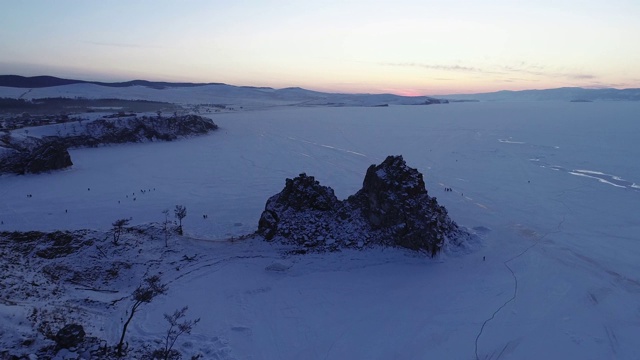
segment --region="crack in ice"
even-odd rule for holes
[[[540,243],[541,240],[552,234],[555,234],[561,232],[561,227],[565,220],[564,215],[563,218],[558,225],[556,230],[552,232],[547,233],[541,237],[534,243],[526,248],[521,252],[507,260],[503,262],[504,266],[508,269],[512,276],[514,280],[514,288],[512,297],[506,301],[493,312],[491,316],[484,321],[476,337],[475,342],[475,356],[476,360],[480,360],[478,353],[478,346],[479,340],[486,326],[490,321],[494,319],[497,314],[510,303],[516,299],[518,291],[518,279],[513,269],[509,266],[509,262],[517,259],[526,253],[531,249]]]

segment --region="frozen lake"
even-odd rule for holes
[[[0,176],[0,230],[108,229],[115,219],[132,217],[132,224],[163,220],[161,210],[184,204],[189,211],[184,223],[186,235],[203,239],[221,239],[254,231],[267,198],[283,189],[285,178],[305,172],[331,188],[343,199],[359,189],[368,165],[380,163],[388,155],[402,154],[408,165],[424,173],[428,192],[449,210],[452,219],[469,228],[479,228],[484,236],[484,246],[473,254],[446,258],[435,269],[420,267],[411,259],[408,264],[387,264],[368,273],[366,268],[346,271],[343,264],[317,279],[320,264],[311,259],[303,274],[288,280],[260,279],[274,290],[257,302],[242,305],[253,312],[275,311],[283,292],[293,304],[297,296],[303,304],[294,310],[294,319],[284,319],[266,327],[256,316],[244,322],[252,329],[253,341],[234,333],[228,336],[238,358],[377,358],[366,346],[386,338],[386,329],[397,329],[404,336],[375,348],[380,358],[424,358],[424,354],[448,358],[474,358],[474,341],[483,322],[513,295],[513,278],[504,264],[506,261],[518,277],[517,297],[488,322],[478,343],[480,358],[632,358],[640,353],[636,334],[640,333],[640,102],[565,103],[565,102],[459,103],[433,106],[390,106],[384,108],[284,108],[213,115],[221,130],[206,136],[171,143],[132,144],[70,151],[74,166],[69,170],[34,176]],[[422,275],[415,275],[398,291],[398,298],[386,293],[375,310],[384,312],[385,304],[396,308],[413,296],[428,298],[434,294],[413,286],[429,279],[434,290],[447,293],[429,301],[428,317],[410,313],[379,314],[371,321],[361,321],[370,314],[354,309],[374,295],[375,283],[361,281],[369,276],[389,277],[387,270],[393,265],[393,274],[401,270]],[[323,304],[336,315],[321,319],[307,300],[319,294],[302,295],[290,290],[299,288],[303,280],[315,279],[314,285],[344,278],[356,284],[354,293],[325,286]],[[302,327],[310,332],[297,334],[295,345],[287,352],[286,336],[293,336],[291,328]],[[338,317],[357,316],[360,322],[351,326],[352,335]],[[235,324],[248,315],[234,316],[231,309],[228,321]],[[229,298],[219,297],[220,306],[233,306]],[[212,322],[212,330],[223,332],[222,324]],[[336,332],[346,331],[340,339],[331,338]],[[224,271],[214,274],[224,283]],[[273,336],[271,343],[260,336]]]
[[[134,223],[160,220],[162,209],[184,203],[189,211],[185,227],[193,236],[218,237],[253,231],[267,198],[281,190],[285,179],[303,172],[313,175],[323,184],[333,187],[338,197],[343,198],[358,190],[368,166],[382,161],[387,155],[402,154],[409,165],[424,173],[427,189],[452,211],[458,222],[470,225],[483,224],[476,212],[525,213],[535,219],[536,213],[545,218],[565,212],[572,201],[577,208],[582,201],[600,204],[605,211],[593,211],[594,215],[615,218],[638,209],[632,205],[640,194],[640,167],[634,159],[640,158],[640,125],[637,119],[640,107],[637,103],[566,103],[528,102],[522,103],[466,103],[435,106],[397,106],[386,108],[296,108],[228,114],[212,117],[222,129],[208,136],[170,143],[133,144],[72,151],[73,169],[50,174],[0,177],[0,214],[4,229],[108,228],[116,217],[132,217]],[[444,185],[457,191],[453,194],[443,193]],[[203,221],[201,214],[209,214],[209,221]],[[558,206],[559,197],[569,204]]]

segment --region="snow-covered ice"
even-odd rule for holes
[[[211,353],[220,358],[253,359],[414,359],[437,358],[464,359],[607,359],[635,359],[640,353],[640,277],[639,166],[640,104],[631,102],[599,102],[578,104],[559,102],[521,102],[517,103],[460,103],[444,105],[367,108],[288,108],[212,115],[220,130],[209,135],[175,142],[120,145],[70,151],[75,166],[68,170],[39,175],[0,176],[0,230],[109,229],[114,219],[131,217],[133,224],[162,221],[162,211],[181,203],[189,210],[183,226],[188,237],[205,240],[220,240],[253,232],[268,197],[282,190],[285,178],[304,172],[333,187],[339,199],[358,191],[368,165],[381,162],[387,155],[402,154],[409,165],[424,173],[428,190],[459,224],[478,230],[484,245],[471,254],[446,255],[434,260],[402,250],[384,249],[283,257],[272,247],[252,239],[235,247],[216,244],[208,256],[226,260],[190,273],[173,282],[167,295],[144,307],[132,330],[131,336],[161,338],[165,314],[188,304],[190,316],[203,319],[191,336],[196,343],[211,341]],[[2,317],[12,308],[0,303]],[[106,328],[104,337],[118,336]]]

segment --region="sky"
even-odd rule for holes
[[[325,1],[245,0],[119,1],[24,0],[3,2],[0,14],[0,74],[47,75],[87,80],[118,81],[141,79],[161,81],[210,82],[279,88],[297,86],[320,91],[355,93],[392,93],[404,95],[437,95],[505,90],[541,89],[570,86],[591,87],[640,88],[640,0],[495,0],[475,1],[463,0]]]

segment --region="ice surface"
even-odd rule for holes
[[[183,225],[188,236],[204,239],[221,239],[254,231],[267,198],[283,189],[284,179],[305,172],[334,189],[339,199],[358,191],[368,165],[381,162],[387,155],[402,154],[409,165],[423,172],[428,190],[459,224],[476,229],[484,238],[483,248],[469,255],[430,260],[399,250],[349,251],[282,259],[267,247],[246,246],[242,251],[246,258],[234,257],[234,248],[219,252],[230,260],[223,265],[206,267],[175,282],[166,296],[147,306],[132,333],[136,336],[162,336],[163,314],[188,304],[191,316],[203,318],[193,334],[198,339],[215,339],[229,347],[228,358],[247,359],[444,358],[479,359],[603,358],[634,359],[640,351],[636,336],[640,331],[640,221],[640,193],[636,184],[640,183],[639,103],[592,103],[588,108],[566,103],[520,103],[465,103],[431,106],[393,106],[382,108],[292,108],[213,115],[213,119],[222,129],[209,135],[170,143],[132,144],[70,151],[75,166],[68,170],[40,175],[0,176],[0,230],[91,228],[107,229],[115,219],[133,217],[132,224],[162,220],[161,210],[181,204],[189,209]],[[275,262],[287,264],[278,271],[265,270]]]

